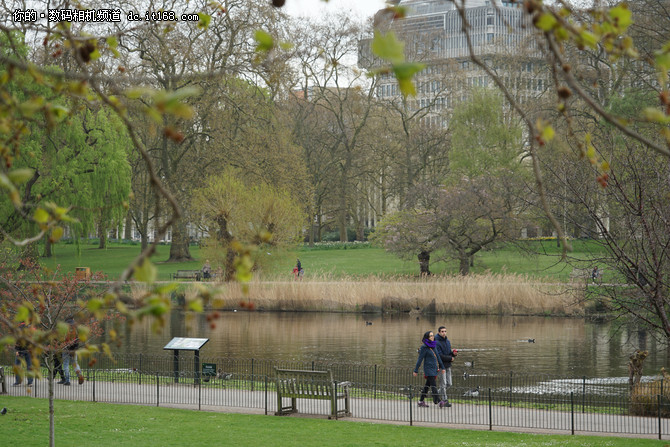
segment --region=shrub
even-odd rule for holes
[[[658,416],[659,410],[659,401],[658,396],[662,394],[661,403],[661,417],[667,418],[670,417],[670,384],[668,380],[670,376],[663,368],[661,378],[651,382],[641,383],[635,385],[631,393],[631,401],[630,414],[640,416]]]

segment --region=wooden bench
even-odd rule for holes
[[[340,416],[351,416],[348,389],[350,382],[334,382],[331,371],[291,370],[280,369],[275,366],[277,394],[277,403],[278,411],[274,414],[283,415],[298,412],[297,405],[297,399],[310,399],[329,400],[331,404],[329,419],[336,418]],[[282,398],[291,398],[291,406],[283,407]],[[345,400],[345,409],[338,410],[337,402],[341,399]]]
[[[173,280],[182,279],[195,279],[196,281],[200,281],[201,275],[201,271],[199,270],[177,270],[177,272],[172,275]]]

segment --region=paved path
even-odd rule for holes
[[[419,408],[415,399],[411,402],[405,397],[395,395],[396,399],[375,399],[367,397],[352,397],[351,402],[352,419],[388,423],[433,426],[456,428],[471,428],[500,431],[515,431],[541,433],[568,434],[589,434],[658,439],[659,419],[652,417],[641,417],[599,414],[585,414],[536,409],[493,406],[490,408],[484,399],[479,403],[454,404],[451,408],[439,408],[431,403],[429,408]],[[55,398],[63,399],[158,406],[213,411],[258,414],[275,414],[277,397],[274,392],[243,390],[238,389],[242,383],[219,381],[217,388],[205,382],[201,389],[190,384],[163,384],[157,386],[150,376],[143,376],[142,384],[136,375],[129,374],[128,378],[136,383],[88,381],[81,385],[74,383],[70,387],[54,384]],[[7,388],[9,395],[31,395],[38,398],[46,398],[48,394],[47,380],[40,380],[32,387],[20,386]],[[328,401],[298,400],[298,407],[301,414],[328,416],[330,405]],[[660,419],[661,439],[670,439],[670,419]],[[10,384],[13,377],[7,377]]]

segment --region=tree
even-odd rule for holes
[[[413,200],[407,202],[416,206],[387,214],[379,223],[370,238],[373,243],[383,246],[388,251],[404,259],[410,259],[415,257],[418,259],[421,276],[431,275],[430,262],[432,253],[441,248],[439,229],[435,222],[439,218],[433,210],[428,209],[428,204],[436,198],[437,191],[433,188],[421,188],[417,186],[411,194]]]
[[[209,178],[204,187],[196,191],[194,208],[204,219],[204,226],[216,244],[217,252],[222,253],[224,280],[229,281],[235,279],[235,275],[240,273],[236,259],[240,258],[241,244],[266,245],[275,247],[294,244],[298,239],[305,222],[305,217],[301,207],[286,190],[280,190],[266,184],[254,184],[244,180],[244,174],[237,170],[228,167],[222,175]]]
[[[557,186],[550,189],[550,196],[557,203],[567,202],[570,206],[565,208],[565,220],[578,236],[589,235],[601,248],[588,265],[597,265],[607,274],[608,280],[595,291],[590,291],[589,298],[606,302],[610,309],[620,315],[631,317],[640,324],[647,326],[667,338],[670,334],[668,323],[669,300],[667,279],[670,273],[667,254],[668,240],[668,211],[666,200],[670,187],[667,181],[669,171],[667,158],[653,151],[607,125],[592,129],[590,147],[599,157],[609,160],[611,167],[607,177],[601,177],[597,166],[583,163],[575,154],[563,160],[561,170],[551,166],[546,167],[547,179]],[[655,95],[644,90],[627,90],[623,97],[614,97],[609,100],[609,110],[619,116],[633,117],[655,100]],[[637,123],[631,126],[637,133],[653,139],[655,131],[649,123]],[[585,265],[582,260],[572,259],[577,267]],[[551,144],[547,151],[554,151],[559,144]],[[600,175],[600,184],[590,181]],[[639,162],[641,156],[645,163]]]
[[[90,311],[83,297],[105,293],[92,288],[89,280],[79,280],[71,273],[61,278],[57,271],[50,282],[41,282],[41,268],[30,260],[14,261],[24,263],[24,269],[17,274],[13,263],[6,260],[0,265],[0,295],[2,302],[0,317],[0,329],[5,336],[0,340],[3,345],[20,344],[27,347],[32,359],[32,370],[27,370],[25,365],[14,366],[16,374],[24,379],[26,375],[36,377],[40,375],[39,366],[43,364],[48,369],[49,431],[50,446],[55,444],[54,403],[54,364],[55,356],[60,356],[67,343],[66,337],[71,328],[76,333],[78,338],[84,345],[79,351],[80,355],[88,352],[89,348],[95,349],[91,343],[102,333],[100,322],[101,313]],[[74,319],[72,327],[64,321]],[[107,313],[104,318],[111,318],[111,313]],[[13,315],[12,319],[7,317]]]
[[[356,205],[353,203],[354,191],[364,171],[361,167],[361,163],[365,158],[362,136],[370,114],[374,107],[374,87],[365,91],[362,87],[365,74],[352,68],[348,60],[357,50],[357,38],[362,26],[344,15],[326,24],[317,24],[303,25],[301,32],[304,38],[300,43],[301,47],[298,52],[300,69],[304,79],[303,93],[307,102],[299,103],[314,108],[321,118],[319,133],[325,137],[319,142],[325,150],[334,188],[330,200],[331,210],[314,209],[317,213],[330,211],[335,217],[341,241],[347,241],[347,225]]]

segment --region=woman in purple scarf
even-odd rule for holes
[[[419,352],[418,359],[412,375],[416,377],[421,364],[423,361],[424,375],[426,382],[421,394],[420,399],[418,403],[419,407],[429,407],[424,401],[430,386],[434,403],[442,407],[447,403],[439,400],[439,395],[437,390],[436,377],[439,371],[446,368],[436,351],[436,343],[434,339],[434,335],[432,331],[428,331],[423,336],[421,349],[420,347]]]

